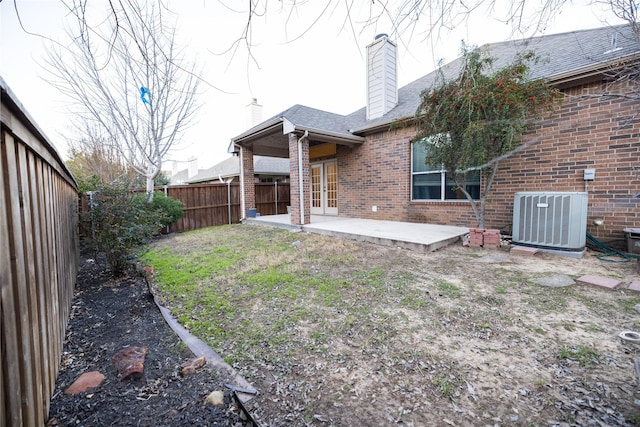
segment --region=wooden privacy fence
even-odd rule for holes
[[[236,223],[240,222],[241,216],[241,202],[240,185],[236,183],[216,183],[214,184],[203,184],[170,186],[162,188],[156,188],[156,191],[164,191],[167,196],[182,201],[184,213],[182,218],[170,226],[169,232],[183,232],[213,226]],[[262,215],[268,215],[283,214],[287,212],[287,207],[290,203],[290,183],[258,183],[256,187],[256,209]],[[89,207],[88,196],[82,196],[80,207],[82,213],[88,212]],[[83,226],[83,235],[88,235],[91,225],[87,222]],[[89,216],[85,215],[81,216],[85,218]]]
[[[50,399],[55,387],[78,267],[77,187],[74,181],[58,154],[27,114],[0,77],[1,100],[0,121],[0,276],[2,288],[0,303],[1,366],[0,375],[0,426],[43,426],[47,421]]]
[[[214,184],[205,184],[170,186],[164,188],[165,193],[170,197],[179,200],[183,203],[183,216],[175,223],[170,226],[169,232],[181,232],[214,226],[240,222],[240,188],[238,183],[216,183]]]
[[[163,189],[169,197],[182,201],[184,212],[183,217],[170,227],[170,232],[181,232],[198,229],[210,226],[238,223],[242,217],[241,212],[241,192],[239,183],[218,183],[214,184],[208,184],[169,186]],[[256,209],[262,215],[273,215],[277,213],[286,213],[290,198],[290,185],[281,183],[256,183]]]
[[[287,208],[290,204],[290,183],[277,183],[259,183],[255,184],[256,209],[260,215],[270,215],[283,214],[287,213]]]

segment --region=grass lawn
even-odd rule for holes
[[[506,251],[474,249],[454,245],[430,254],[260,226],[236,225],[211,228],[172,236],[156,241],[141,260],[155,269],[155,291],[184,326],[207,343],[262,393],[255,399],[256,415],[267,425],[389,425],[451,425],[579,423],[591,419],[631,423],[637,420],[638,381],[633,366],[633,350],[616,338],[621,330],[640,330],[640,316],[634,306],[640,303],[639,295],[623,290],[608,291],[575,285],[555,288],[538,285],[534,279],[562,274],[574,279],[586,274],[599,274],[629,282],[637,275],[631,263],[606,263],[589,254],[580,260],[543,254],[532,257],[509,255]]]

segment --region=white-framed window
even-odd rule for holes
[[[411,159],[411,201],[434,200],[444,201],[449,200],[467,199],[464,194],[456,185],[454,181],[453,176],[444,169],[443,165],[429,165],[427,161],[428,159],[428,145],[420,141],[412,142]],[[474,199],[478,199],[480,195],[480,172],[468,172],[466,176],[465,188],[471,195]]]

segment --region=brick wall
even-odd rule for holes
[[[246,210],[252,208],[256,208],[255,197],[255,185],[253,159],[253,147],[242,147],[242,166],[244,173],[244,206],[245,212],[240,213],[243,218],[247,216]]]
[[[491,229],[511,226],[514,193],[520,191],[585,191],[584,168],[596,168],[595,180],[588,183],[589,198],[588,231],[598,237],[623,237],[622,229],[628,227],[640,227],[640,198],[632,198],[640,189],[640,118],[636,117],[640,102],[622,98],[600,96],[604,90],[601,82],[567,89],[562,104],[552,118],[542,121],[535,131],[526,136],[527,141],[534,139],[539,141],[513,157],[502,161],[486,209],[486,226]],[[409,128],[400,128],[368,136],[365,143],[357,148],[339,147],[337,152],[339,180],[339,212],[342,216],[454,225],[477,226],[470,204],[465,201],[437,202],[410,202],[410,140],[414,131]],[[592,224],[595,218],[604,219],[604,224],[598,228]],[[377,212],[372,212],[372,206],[377,206]]]
[[[291,224],[301,225],[310,223],[310,203],[309,199],[310,189],[309,144],[308,138],[304,138],[301,144],[302,153],[303,181],[303,187],[306,195],[303,207],[300,206],[299,179],[299,159],[298,152],[299,148],[298,141],[298,136],[294,133],[288,134],[289,148],[290,172],[290,179],[291,183],[290,190],[290,194]],[[304,220],[302,221],[300,215],[301,208],[304,213]]]
[[[343,216],[377,219],[400,220],[406,220],[406,209],[410,196],[410,141],[414,130],[403,128],[374,134],[366,137],[365,143],[360,146],[353,148],[338,146],[337,151],[338,181],[338,200],[339,214]],[[372,206],[377,206],[377,212],[372,212]]]

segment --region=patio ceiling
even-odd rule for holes
[[[258,128],[254,128],[235,138],[232,142],[242,147],[252,147],[254,155],[289,158],[289,134],[294,133],[301,137],[307,131],[310,146],[318,145],[328,143],[333,143],[339,145],[344,145],[352,147],[363,143],[365,139],[362,137],[346,133],[336,132],[319,129],[307,126],[296,125],[292,123],[285,118],[280,117],[268,122],[264,123]]]

